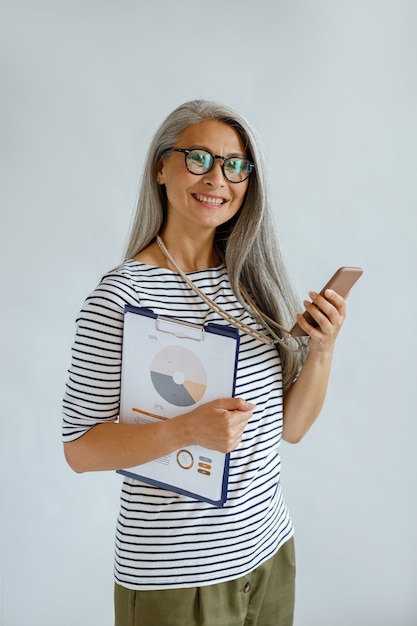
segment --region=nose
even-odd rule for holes
[[[226,180],[224,176],[222,168],[224,162],[220,159],[216,158],[213,168],[203,176],[205,182],[210,185],[214,187],[218,187],[226,185]]]

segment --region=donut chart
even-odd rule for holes
[[[153,386],[157,392],[161,397],[172,405],[182,407],[191,406],[201,400],[206,391],[207,385],[207,379],[206,372],[199,358],[189,349],[178,346],[168,346],[159,351],[155,356],[152,361],[150,369],[150,374]]]

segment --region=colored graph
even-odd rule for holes
[[[186,348],[178,346],[168,346],[159,351],[155,356],[151,364],[150,373],[152,382],[155,389],[161,397],[172,405],[184,407],[193,405],[203,398],[206,391],[207,379],[205,370],[199,358],[190,350]]]

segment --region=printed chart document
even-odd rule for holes
[[[151,310],[126,305],[124,323],[120,422],[142,424],[168,419],[193,410],[200,404],[224,397],[232,397],[234,392],[239,343],[238,331],[230,326],[209,323],[203,327],[168,317],[155,315]],[[220,506],[224,505],[227,495],[229,455],[195,445],[174,452],[158,459],[132,468],[117,470],[122,474],[179,493]]]

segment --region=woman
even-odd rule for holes
[[[227,107],[207,101],[192,101],[177,108],[159,128],[150,147],[125,263],[105,276],[86,301],[79,316],[68,385],[64,401],[64,442],[67,461],[76,472],[134,467],[194,443],[230,454],[228,497],[222,508],[130,479],[124,479],[116,536],[115,593],[116,625],[289,626],[293,621],[295,567],[292,523],[281,491],[279,441],[299,442],[315,420],[324,401],[335,341],[345,316],[345,300],[329,290],[325,298],[313,292],[305,306],[319,326],[313,327],[301,316],[281,260],[270,217],[261,154],[256,137],[243,118]],[[154,424],[132,425],[118,423],[123,312],[126,304],[141,306],[201,325],[209,321],[239,325],[240,343],[235,396],[203,404],[189,412]],[[308,347],[297,351],[286,343],[284,328],[291,326],[296,318],[308,338]]]

